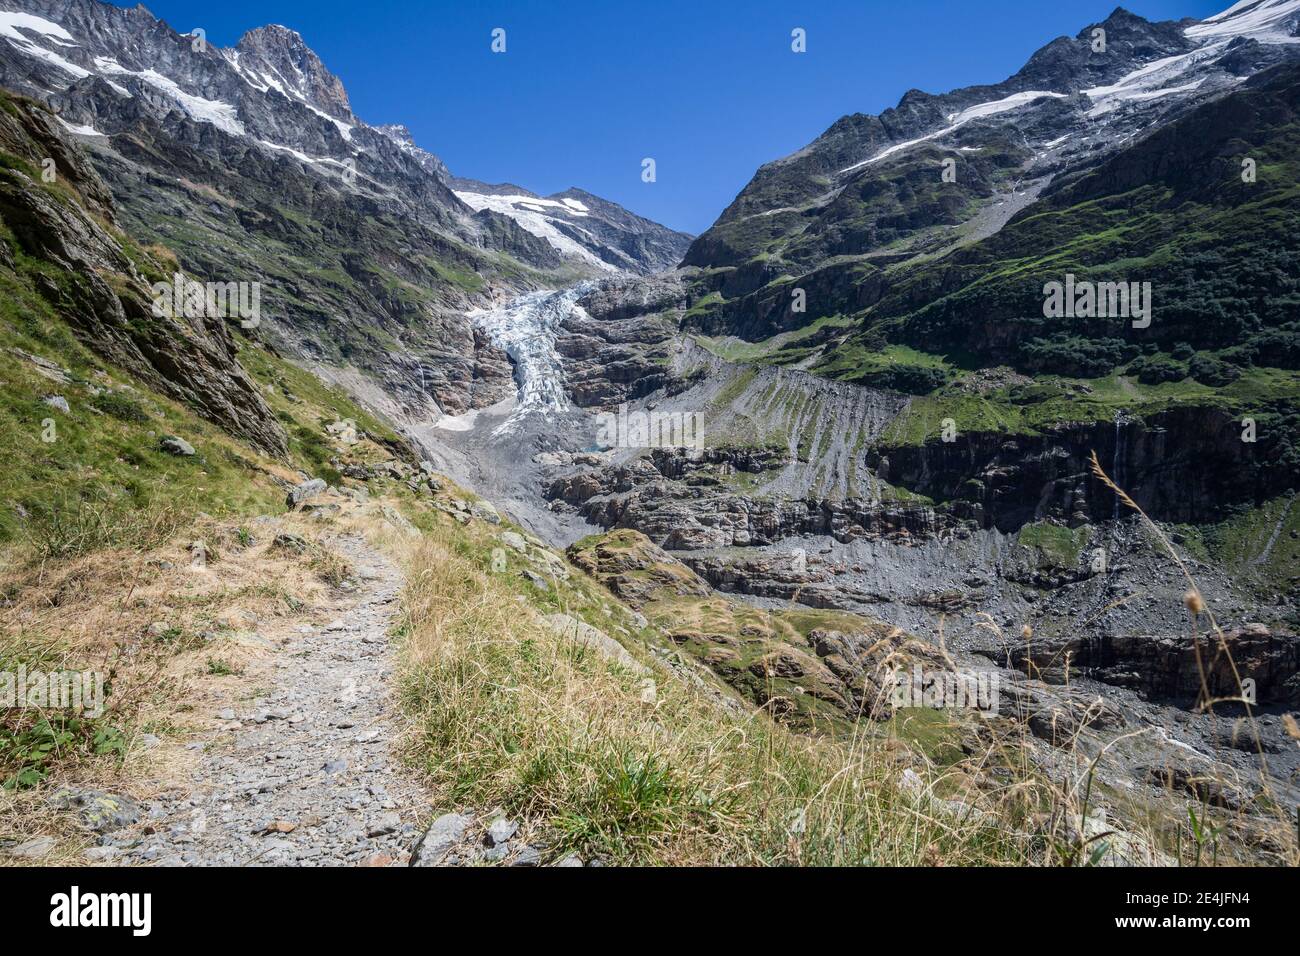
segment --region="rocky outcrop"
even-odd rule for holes
[[[1169,635],[1121,634],[1063,639],[1041,638],[1011,647],[980,651],[996,660],[1003,660],[1034,677],[1056,685],[1083,677],[1134,690],[1153,700],[1187,704],[1202,698],[1202,678],[1211,698],[1236,698],[1242,696],[1241,680],[1254,680],[1256,700],[1261,706],[1300,707],[1300,637],[1257,623],[1223,631],[1222,641],[1214,631]]]
[[[696,462],[681,453],[658,451],[651,458],[636,459],[627,465],[587,471],[554,479],[546,492],[550,499],[576,505],[583,516],[604,527],[635,527],[668,550],[689,551],[722,547],[771,545],[794,535],[829,535],[842,542],[881,538],[904,539],[935,534],[958,523],[926,506],[882,503],[861,499],[753,497],[732,489],[723,479],[733,474],[738,461],[748,470],[767,468],[783,460],[765,451],[725,451],[715,449]]]
[[[779,552],[757,550],[750,552],[732,552],[722,555],[711,553],[685,555],[682,560],[714,588],[725,593],[742,594],[765,598],[795,601],[808,607],[834,609],[852,609],[891,600],[889,595],[862,590],[839,580],[835,567],[822,561],[818,555],[808,555],[800,551]]]
[[[305,43],[300,34],[284,26],[273,24],[247,31],[236,46],[238,70],[258,73],[270,83],[278,82],[287,87],[288,94],[300,97],[308,104],[339,120],[355,123],[346,92],[341,81],[328,71],[320,59]]]
[[[674,378],[669,362],[675,339],[675,323],[668,315],[651,318],[637,317],[619,320],[596,319],[581,307],[576,307],[566,317],[557,336],[556,349],[561,358],[566,384],[575,404],[584,407],[609,407],[641,397],[673,384]]]
[[[697,577],[689,568],[666,553],[640,532],[623,529],[575,543],[566,552],[569,561],[585,573],[597,579],[633,608],[643,607],[650,600],[661,598],[666,594],[703,597],[712,593],[709,585]]]
[[[0,218],[23,254],[51,267],[31,272],[32,283],[86,346],[106,360],[135,375],[156,391],[188,404],[210,421],[272,454],[285,455],[288,443],[282,427],[238,361],[236,346],[224,317],[171,318],[154,315],[150,283],[139,268],[153,269],[155,278],[163,278],[163,265],[136,248],[139,265],[125,251],[135,247],[118,226],[108,190],[47,109],[5,95],[0,105],[0,146],[13,160],[0,169]],[[20,269],[7,245],[0,248],[0,265]],[[54,181],[46,184],[39,171],[53,163]]]
[[[1125,417],[1115,422],[1061,423],[1034,435],[1008,435],[990,432],[959,433],[952,443],[936,439],[920,444],[879,446],[867,452],[867,462],[883,479],[948,504],[953,515],[974,520],[982,526],[1010,532],[1031,521],[1050,518],[1075,526],[1112,518],[1119,510],[1114,493],[1092,474],[1089,457],[1095,452],[1103,467],[1153,519],[1195,524],[1216,520],[1237,504],[1264,501],[1293,485],[1293,477],[1274,467],[1267,435],[1260,443],[1243,442],[1241,420],[1222,407],[1184,404],[1141,418]]]

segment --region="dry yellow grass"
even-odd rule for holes
[[[408,578],[402,628],[404,664],[403,697],[413,724],[405,749],[445,807],[500,807],[529,819],[550,838],[553,854],[575,849],[620,863],[693,865],[698,864],[1010,864],[1032,860],[1034,839],[977,810],[964,815],[904,785],[907,752],[880,737],[859,735],[848,742],[790,733],[759,711],[735,713],[655,662],[652,693],[644,678],[556,635],[466,547],[463,531],[449,522],[399,547]]]
[[[215,712],[258,694],[274,653],[295,627],[326,624],[351,598],[334,590],[345,565],[318,543],[302,556],[269,546],[276,530],[294,531],[313,543],[321,528],[302,516],[284,515],[271,522],[241,524],[205,520],[156,548],[99,551],[62,563],[14,562],[0,577],[8,602],[0,629],[0,662],[39,662],[42,670],[93,670],[106,674],[106,712],[83,731],[86,737],[100,730],[116,736],[112,752],[97,755],[91,746],[71,746],[53,754],[41,787],[0,790],[0,838],[21,839],[43,833],[59,837],[57,852],[40,861],[43,865],[80,863],[79,851],[91,842],[69,815],[51,814],[44,802],[53,788],[67,784],[126,793],[141,799],[184,782],[197,755],[183,747],[193,732],[216,726]],[[19,733],[47,715],[26,709],[6,714],[0,732]],[[188,545],[196,539],[205,541],[210,557],[203,567],[194,566]],[[351,516],[330,526],[331,531],[360,528]],[[148,749],[139,743],[146,732],[161,740]],[[14,862],[0,853],[0,863]]]

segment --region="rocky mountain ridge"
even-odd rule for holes
[[[711,334],[733,333],[751,340],[806,326],[819,317],[854,313],[870,306],[879,292],[872,289],[904,264],[939,257],[993,234],[1032,203],[1050,182],[1057,186],[1182,115],[1237,88],[1257,74],[1300,56],[1300,5],[1293,0],[1246,0],[1207,20],[1151,23],[1121,8],[1072,37],[1059,37],[1035,53],[1022,70],[1001,83],[936,95],[913,90],[880,116],[856,114],[842,118],[804,149],[763,166],[713,226],[694,241],[683,262],[695,270],[691,300],[700,304],[692,325]],[[808,290],[807,310],[792,309],[789,289],[795,284]]]

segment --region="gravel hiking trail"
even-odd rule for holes
[[[401,575],[391,561],[355,534],[332,536],[328,546],[352,565],[359,588],[329,607],[334,620],[324,626],[301,626],[284,636],[258,676],[259,696],[217,713],[219,724],[187,745],[198,757],[190,788],[176,787],[143,804],[145,836],[121,853],[120,862],[148,865],[404,865],[430,814],[429,797],[406,775],[391,751],[398,730],[391,683],[396,660],[387,635],[397,612]]]

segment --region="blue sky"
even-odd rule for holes
[[[706,229],[762,163],[799,149],[846,112],[882,112],[911,87],[933,92],[1004,79],[1046,42],[1107,17],[1116,0],[854,0],[794,3],[771,0],[537,0],[529,2],[306,0],[149,0],[148,8],[181,32],[202,26],[213,43],[232,46],[246,29],[275,21],[297,30],[345,84],[357,115],[369,123],[405,122],[421,146],[441,156],[455,173],[491,182],[512,181],[544,195],[576,185],[673,227],[696,233]],[[1202,18],[1229,6],[1233,0],[1133,0],[1124,6],[1149,19]],[[795,26],[807,30],[807,53],[791,53],[790,34]],[[656,158],[658,181],[648,185],[640,179],[642,158]],[[507,53],[491,53],[491,30],[506,29]]]

